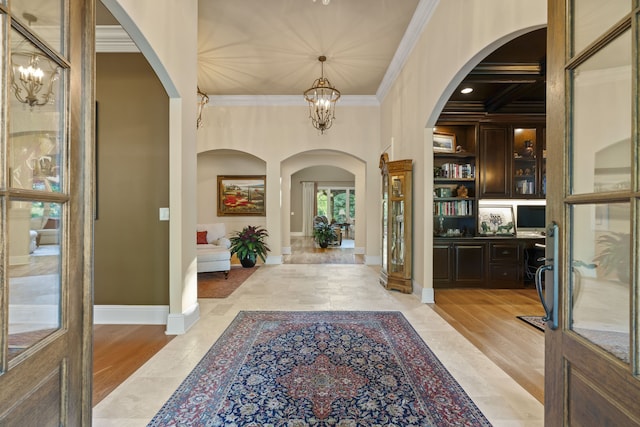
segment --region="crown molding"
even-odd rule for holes
[[[396,80],[413,49],[418,41],[419,37],[433,13],[440,0],[420,0],[415,12],[400,43],[376,93],[377,98],[381,103],[388,93],[391,87]]]
[[[140,52],[138,48],[129,35],[120,25],[101,25],[96,27],[96,53],[135,53]]]
[[[209,95],[209,102],[206,106],[301,106],[308,106],[301,93],[300,95]],[[344,95],[337,101],[337,106],[367,106],[378,107],[380,104],[376,96],[372,95]]]

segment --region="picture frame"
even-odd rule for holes
[[[452,153],[456,152],[456,138],[455,134],[441,133],[433,133],[433,151],[436,153]]]
[[[218,216],[266,216],[265,203],[266,187],[265,183],[266,175],[229,175],[217,177],[218,184],[217,211]]]
[[[484,236],[516,236],[516,224],[514,214],[513,206],[507,205],[493,205],[491,206],[479,206],[478,209],[478,227],[477,225],[478,234]]]

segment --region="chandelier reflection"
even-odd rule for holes
[[[61,69],[45,56],[37,52],[13,52],[11,56],[12,60],[11,75],[11,88],[17,100],[33,108],[35,106],[42,106],[49,103],[53,103],[55,99],[54,92],[54,84],[58,80]]]
[[[321,64],[321,77],[315,80],[311,88],[304,91],[304,97],[309,105],[309,116],[314,127],[319,130],[321,134],[328,130],[332,125],[335,118],[335,105],[340,96],[340,91],[333,87],[327,78],[324,77],[324,63],[326,59],[325,55],[318,58]]]

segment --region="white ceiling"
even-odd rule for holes
[[[331,0],[329,5],[323,5],[321,0],[200,0],[199,5],[198,40],[198,84],[205,93],[216,95],[300,95],[320,76],[321,68],[318,59],[320,55],[327,56],[323,73],[343,95],[375,95],[408,27],[420,0]]]
[[[438,0],[331,0],[327,6],[319,0],[199,0],[198,43],[198,87],[209,95],[220,96],[301,95],[321,73],[319,55],[327,56],[323,74],[344,96],[381,96],[388,88],[399,71]],[[99,46],[102,26],[117,22],[98,1],[97,17]]]

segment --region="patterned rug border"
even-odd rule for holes
[[[516,316],[517,318],[530,325],[539,330],[544,332],[544,328],[545,322],[541,320],[543,316],[535,316],[529,315],[527,316]]]
[[[484,427],[491,425],[482,413],[401,312],[397,311],[243,311],[239,312],[201,360],[148,424],[152,427],[175,425],[195,425],[189,421],[181,423],[173,418],[177,415],[192,417],[197,414],[198,423],[205,421],[201,412],[214,407],[213,414],[217,414],[228,393],[230,385],[240,369],[245,366],[244,358],[260,338],[269,334],[270,322],[284,321],[303,324],[351,322],[378,323],[380,335],[393,352],[394,358],[401,366],[405,376],[419,399],[411,404],[418,404],[419,410],[432,426],[447,426],[451,425]],[[314,425],[320,426],[329,425],[322,420],[315,419]],[[211,394],[203,396],[198,387],[206,389]],[[209,418],[207,425],[222,425]],[[278,425],[299,425],[288,423],[282,424],[283,419],[276,419]],[[223,374],[211,373],[209,369],[222,370]],[[206,381],[213,382],[213,387]]]

